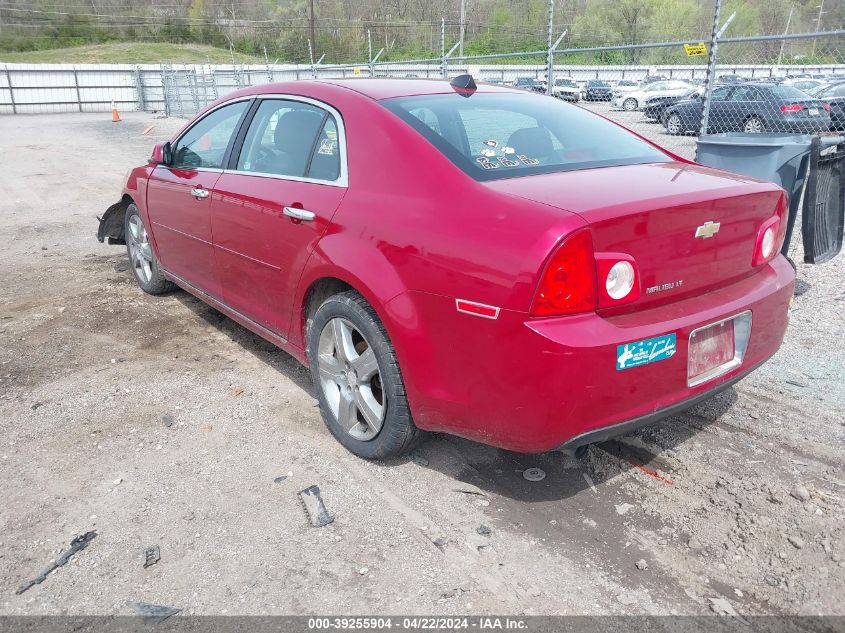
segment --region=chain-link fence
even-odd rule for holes
[[[612,119],[682,156],[693,157],[696,137],[706,117],[708,133],[734,131],[814,133],[845,129],[845,30],[780,36],[720,38],[715,52],[711,42],[677,42],[589,48],[562,48],[551,42],[546,50],[455,56],[456,46],[448,51],[443,30],[439,56],[422,59],[381,61],[370,51],[370,60],[361,64],[163,65],[56,66],[11,64],[0,67],[0,113],[80,112],[108,111],[113,100],[118,108],[162,112],[170,116],[189,117],[220,96],[246,86],[311,78],[352,77],[401,77],[446,78],[469,72],[479,81],[504,84],[554,95]]]

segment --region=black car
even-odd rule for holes
[[[588,80],[583,91],[583,98],[588,101],[610,101],[612,97],[612,88],[608,82],[597,80]]]
[[[845,81],[840,81],[823,88],[815,92],[815,97],[819,99],[824,103],[828,105],[831,121],[831,129],[840,130],[845,130]]]
[[[540,93],[545,93],[545,90],[542,84],[536,79],[532,77],[517,77],[513,84],[514,87],[519,89],[528,90]]]
[[[645,119],[657,122],[662,122],[664,113],[668,107],[691,98],[691,94],[680,96],[659,96],[648,98],[643,105],[642,110]]]
[[[794,88],[775,83],[745,82],[747,83],[717,87],[713,89],[707,133],[729,132],[733,131],[811,133],[828,130],[831,123],[829,105]],[[677,103],[666,108],[662,120],[669,134],[682,134],[688,132],[696,132],[700,129],[704,103],[699,97]]]

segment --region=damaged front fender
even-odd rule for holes
[[[101,217],[98,216],[99,225],[97,233],[97,240],[102,243],[108,238],[108,244],[125,244],[125,227],[124,222],[126,209],[131,201],[124,197],[118,202],[110,206]]]

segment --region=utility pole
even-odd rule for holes
[[[794,10],[794,5],[790,6],[790,10],[784,33],[784,37],[788,35],[792,17]],[[784,52],[784,48],[786,40],[784,39],[781,44],[777,65],[781,66]]]
[[[824,4],[824,0],[821,0],[818,7],[819,11],[817,19],[816,32],[819,32],[820,30],[822,16],[824,12],[823,10]],[[812,56],[815,56],[816,49],[816,45],[817,39],[813,38]]]
[[[310,8],[310,17],[309,21],[310,31],[310,47],[312,51],[312,55],[316,50],[315,25],[314,0],[309,0]],[[312,58],[312,64],[313,62],[313,56]]]
[[[459,50],[459,57],[463,57],[464,53],[464,44],[466,21],[465,13],[466,7],[466,0],[461,0],[460,5],[460,28],[459,43],[460,41]]]

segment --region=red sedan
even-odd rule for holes
[[[167,143],[157,145],[148,163],[131,171],[121,200],[102,217],[98,238],[127,245],[135,276],[142,290],[155,295],[180,286],[309,366],[327,429],[349,450],[365,458],[384,458],[405,452],[427,431],[442,431],[523,453],[575,449],[674,414],[730,386],[773,355],[784,339],[794,272],[780,251],[785,231],[786,197],[777,186],[698,165],[673,155],[608,120],[556,99],[497,86],[476,85],[465,75],[453,81],[371,79],[307,81],[258,86],[237,91],[210,105]]]

